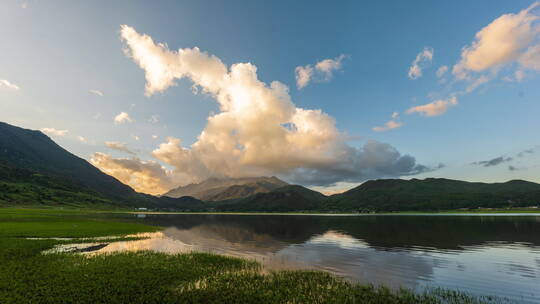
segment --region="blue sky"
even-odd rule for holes
[[[145,164],[156,162],[166,170],[179,171],[174,162],[166,162],[151,153],[170,137],[181,139],[181,145],[188,150],[205,128],[208,117],[220,112],[220,106],[210,94],[192,94],[190,79],[175,79],[175,85],[149,96],[145,96],[145,70],[122,51],[130,46],[120,38],[120,25],[127,25],[141,35],[146,34],[156,43],[165,43],[170,51],[195,47],[218,57],[226,66],[243,62],[257,66],[257,78],[268,85],[275,79],[288,86],[290,98],[297,108],[320,109],[335,120],[335,126],[346,138],[346,145],[360,150],[368,140],[389,144],[403,155],[409,155],[426,168],[414,177],[443,177],[480,181],[502,181],[519,178],[540,182],[540,150],[516,156],[521,152],[539,146],[540,76],[533,61],[527,69],[521,68],[518,57],[479,71],[471,71],[472,79],[462,80],[452,73],[452,68],[462,60],[462,48],[473,45],[477,33],[505,14],[518,14],[532,5],[534,1],[412,1],[392,3],[377,1],[343,1],[331,4],[326,1],[163,1],[156,3],[149,1],[7,1],[0,3],[0,78],[17,87],[0,85],[0,120],[31,129],[52,128],[69,132],[50,135],[54,140],[73,153],[90,160],[94,152],[102,152],[114,159],[136,159]],[[325,59],[335,59],[344,54],[339,66],[329,74],[322,73],[300,90],[296,85],[295,68],[315,65]],[[339,178],[303,183],[321,189],[345,188],[372,177],[409,177],[407,171],[391,171],[387,174],[365,174],[361,176]],[[441,100],[447,102],[455,95],[458,103],[437,116],[426,116],[419,112],[407,114],[409,109]],[[413,79],[407,76],[414,59],[426,48],[430,50],[432,58],[420,62],[423,76]],[[292,177],[302,173],[304,162],[288,171],[264,169],[294,182],[307,180]],[[372,130],[391,120],[395,111],[400,127],[380,132]],[[480,74],[490,79],[470,92],[463,92]],[[113,117],[125,111],[133,121],[115,125]],[[539,33],[532,30],[532,41],[522,49],[522,53],[539,42]],[[104,142],[123,144],[131,153],[106,147]],[[491,166],[471,163],[498,158],[506,160]],[[448,66],[444,84],[435,74],[441,66]],[[534,8],[527,14],[540,17],[540,8]],[[183,175],[170,183],[180,183],[190,180]],[[523,70],[525,77],[519,80],[514,76],[517,70]],[[318,173],[322,166],[316,163],[311,169]],[[248,174],[244,167],[234,175]],[[531,20],[531,26],[536,29],[539,21]],[[144,176],[132,184],[136,189]],[[100,91],[103,96],[88,91]]]

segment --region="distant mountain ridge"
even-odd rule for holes
[[[431,210],[444,210],[485,207],[485,208],[520,207],[540,205],[540,184],[519,180],[513,180],[502,183],[492,183],[470,182],[440,178],[427,178],[423,180],[417,179],[406,180],[394,179],[371,180],[343,193],[333,195],[319,208],[327,210],[386,211]]]
[[[437,178],[403,180],[399,179],[385,179],[368,181],[344,193],[327,196],[299,185],[290,185],[275,177],[262,177],[231,179],[209,179],[198,184],[193,184],[173,189],[161,197],[138,193],[128,186],[101,171],[86,161],[65,150],[41,132],[21,128],[0,122],[0,206],[23,205],[67,205],[79,207],[83,206],[144,207],[166,210],[205,211],[254,211],[277,212],[303,211],[340,212],[371,212],[452,210],[466,208],[491,208],[540,206],[540,184],[515,179],[504,183],[483,183]]]
[[[273,176],[271,177],[258,177],[236,178],[210,178],[199,183],[191,184],[184,186],[178,187],[167,192],[163,196],[178,198],[184,196],[191,196],[204,201],[219,201],[247,197],[259,193],[269,192],[278,188],[288,185],[289,184]]]
[[[316,210],[326,198],[326,196],[318,192],[299,185],[287,185],[268,192],[257,193],[251,196],[234,200],[214,203],[215,209],[219,211],[248,211],[271,212],[280,212],[301,211]]]

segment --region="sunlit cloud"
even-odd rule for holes
[[[431,117],[440,115],[446,112],[449,108],[458,104],[457,98],[455,96],[445,100],[437,100],[433,102],[424,105],[412,107],[406,111],[407,114],[418,113],[425,116]]]
[[[101,97],[104,96],[103,92],[102,92],[98,90],[93,89],[88,91],[93,94]]]
[[[129,115],[129,114],[125,112],[122,112],[120,113],[114,117],[114,123],[117,124],[129,123],[133,122],[133,120]]]
[[[105,141],[105,146],[111,149],[123,152],[130,154],[135,155],[136,153],[130,150],[125,143],[114,141],[107,141],[106,143]]]
[[[50,136],[65,136],[68,132],[68,130],[61,130],[53,128],[41,128],[40,131]]]
[[[188,78],[200,92],[214,98],[220,106],[219,112],[208,117],[206,126],[192,146],[184,147],[180,139],[171,137],[151,153],[154,157],[174,168],[174,174],[186,183],[210,177],[235,177],[280,175],[291,181],[311,185],[326,185],[341,181],[360,181],[374,177],[407,175],[420,173],[431,169],[416,163],[414,157],[400,154],[392,145],[369,140],[360,148],[349,146],[345,141],[347,137],[336,128],[334,119],[320,110],[298,108],[292,101],[287,86],[277,81],[266,84],[258,79],[256,66],[249,63],[237,63],[228,67],[218,58],[196,48],[188,48],[172,51],[164,44],[157,44],[148,36],[137,33],[133,28],[123,25],[121,29],[121,37],[126,44],[125,53],[130,57],[145,71],[146,83],[146,95],[151,96],[175,85],[177,79]],[[321,60],[313,68],[325,73],[334,71],[342,65]],[[341,56],[333,61],[341,62]]]
[[[425,47],[415,58],[410,67],[408,73],[408,77],[411,79],[416,79],[420,78],[423,74],[423,70],[426,66],[430,64],[433,58],[434,52],[433,48],[427,47]]]
[[[77,139],[81,142],[83,143],[87,143],[87,139],[85,137],[81,136],[77,136]]]
[[[143,161],[136,157],[130,158],[122,158],[116,159],[105,153],[95,152],[90,159],[91,163],[105,173],[113,176],[122,182],[132,187],[138,191],[156,195],[164,193],[174,187],[178,183],[174,183],[171,177],[166,169],[156,162],[150,161]]]
[[[323,81],[329,81],[333,76],[334,71],[336,71],[342,68],[342,62],[345,57],[343,54],[333,59],[325,59],[318,62],[314,65],[309,64],[304,66],[299,66],[295,68],[296,80],[297,86],[299,90],[305,87],[312,81],[320,82]]]
[[[4,79],[0,79],[0,87],[3,87],[14,90],[20,90],[20,87],[15,84],[10,82],[10,81]]]
[[[442,66],[441,66],[437,69],[436,74],[437,77],[440,78],[444,76],[448,70],[448,66],[444,65]]]
[[[383,126],[378,126],[373,128],[372,127],[373,131],[380,132],[388,131],[388,130],[400,128],[404,124],[401,122],[397,121],[399,118],[399,113],[395,112],[392,115],[392,119],[384,124]]]
[[[516,14],[511,13],[502,15],[483,28],[477,33],[474,41],[469,45],[463,48],[460,61],[452,68],[453,75],[459,80],[465,80],[477,84],[468,87],[468,93],[481,84],[493,79],[496,74],[500,71],[502,67],[513,64],[520,69],[538,69],[540,66],[540,46],[539,41],[540,27],[538,24],[539,17],[534,11],[540,3],[535,1],[532,5]],[[516,79],[519,79],[522,74],[518,74]]]

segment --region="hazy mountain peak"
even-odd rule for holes
[[[289,184],[274,176],[271,177],[256,177],[234,178],[217,178],[215,177],[209,178],[199,183],[190,184],[173,189],[164,194],[164,196],[173,197],[191,196],[198,199],[210,201],[231,199],[245,197],[258,193],[267,192]]]

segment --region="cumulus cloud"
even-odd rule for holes
[[[129,123],[133,122],[133,120],[129,115],[129,114],[125,112],[122,112],[120,113],[114,117],[114,123],[117,124]]]
[[[122,182],[130,186],[139,192],[143,192],[151,194],[161,194],[173,188],[176,184],[173,180],[174,176],[171,172],[162,167],[159,163],[152,161],[143,161],[136,157],[130,158],[122,158],[116,159],[107,154],[97,152],[92,155],[90,162],[105,173],[113,176]]]
[[[437,100],[433,102],[424,105],[416,106],[411,108],[406,111],[407,114],[418,113],[425,116],[431,117],[440,115],[446,112],[450,106],[451,107],[457,105],[458,101],[455,96],[445,100]]]
[[[125,143],[114,141],[107,141],[106,143],[105,141],[105,146],[111,149],[123,152],[130,154],[135,155],[136,153],[130,150]]]
[[[105,95],[101,92],[101,91],[93,89],[88,91],[93,94],[101,97]]]
[[[489,167],[496,166],[503,163],[512,161],[514,159],[511,157],[507,157],[501,156],[489,160],[474,162],[471,164],[478,165],[485,167]]]
[[[392,115],[392,119],[384,124],[383,126],[379,126],[372,128],[374,131],[378,132],[382,132],[387,131],[393,129],[399,128],[404,124],[396,120],[400,119],[399,118],[399,113],[395,112]]]
[[[214,98],[220,106],[220,111],[208,117],[207,124],[195,143],[188,147],[183,146],[179,138],[170,137],[151,153],[156,159],[173,167],[175,177],[185,183],[197,181],[210,177],[235,177],[279,175],[295,182],[306,184],[330,184],[340,181],[356,182],[375,177],[408,175],[428,171],[427,167],[417,164],[414,157],[400,153],[391,145],[369,140],[361,149],[347,145],[345,137],[336,127],[334,119],[321,111],[299,108],[292,102],[287,86],[277,81],[266,84],[258,79],[256,66],[249,63],[237,63],[228,67],[218,58],[196,48],[188,48],[172,51],[164,44],[157,44],[148,36],[137,33],[133,28],[123,25],[121,29],[121,35],[126,44],[126,53],[145,71],[147,95],[159,93],[174,85],[177,79],[187,78],[202,92]],[[331,64],[325,63],[319,66],[320,71],[334,70]]]
[[[65,136],[68,132],[68,130],[61,130],[53,128],[41,128],[40,131],[50,136]]]
[[[20,90],[20,87],[15,84],[10,82],[10,81],[4,79],[0,79],[0,87],[5,87],[9,89],[16,90]]]
[[[77,139],[81,142],[86,143],[87,141],[87,139],[85,137],[81,136],[77,136]]]
[[[536,1],[534,4],[516,14],[505,14],[499,17],[486,26],[477,33],[473,42],[469,45],[463,48],[460,61],[453,67],[452,71],[455,77],[460,80],[466,80],[471,82],[478,81],[478,73],[487,72],[491,74],[493,78],[503,66],[518,62],[522,68],[536,69],[540,64],[538,60],[539,40],[540,27],[538,24],[539,16],[533,11],[540,3]],[[491,79],[484,79],[483,83]]]
[[[316,63],[314,66],[310,64],[303,66],[299,66],[295,68],[296,80],[298,89],[301,89],[305,87],[313,80],[318,82],[325,81],[332,79],[334,71],[338,70],[342,68],[342,62],[345,57],[343,54],[333,59],[325,59]]]
[[[409,69],[408,73],[408,77],[411,79],[417,79],[421,77],[423,73],[423,69],[429,64],[430,64],[433,58],[434,52],[433,48],[427,47],[425,47],[416,57],[412,63]]]

